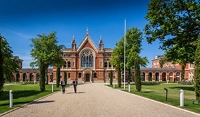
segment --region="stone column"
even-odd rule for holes
[[[85,82],[85,72],[83,71],[82,77],[84,82]]]
[[[92,71],[90,71],[90,82],[92,82]]]

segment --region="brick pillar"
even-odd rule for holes
[[[169,74],[167,72],[166,79],[167,80],[169,81]]]
[[[56,71],[53,71],[53,80],[56,80]]]
[[[35,72],[33,73],[34,77],[34,82],[38,81],[37,80],[37,73]]]
[[[64,72],[62,70],[61,74],[62,76],[60,80],[63,80],[64,78]],[[71,74],[70,75],[71,77]]]
[[[159,81],[162,81],[162,73],[159,73],[160,77],[159,76]]]
[[[23,74],[24,73],[20,72],[20,77],[19,81],[22,82],[23,82]]]
[[[155,73],[152,73],[152,81],[155,81],[156,77],[155,78]]]
[[[145,81],[148,81],[148,72],[146,72],[145,75]]]
[[[173,79],[173,80],[175,83],[177,79],[176,78],[176,72],[174,72]]]
[[[28,72],[25,74],[27,75],[27,79],[26,79],[29,83],[30,79],[30,73]]]

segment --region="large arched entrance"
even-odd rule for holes
[[[92,80],[92,69],[90,68],[85,68],[83,71],[83,76],[84,76],[83,80],[86,82],[91,82]]]
[[[148,77],[148,81],[152,81],[152,74],[153,73],[149,72]]]
[[[162,81],[166,81],[166,73],[164,71],[162,74]]]
[[[25,72],[23,75],[23,82],[26,81],[27,81],[27,76]]]
[[[90,82],[90,75],[91,74],[87,73],[85,75],[85,82]]]
[[[157,81],[159,81],[159,73],[157,71],[155,74],[156,79],[155,77],[156,82]]]

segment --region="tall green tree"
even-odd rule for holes
[[[12,74],[19,71],[19,61],[18,61],[14,58],[12,53],[14,52],[12,51],[10,46],[9,45],[9,44],[6,39],[5,37],[4,39],[4,37],[0,35],[0,94],[3,90],[3,87],[5,80],[6,77],[8,80],[14,75]]]
[[[3,54],[2,50],[3,51],[2,39],[3,41],[2,37],[3,38],[0,34],[0,94],[1,94],[3,90],[3,86],[5,81],[4,82],[3,71],[3,62],[4,64],[3,58]]]
[[[138,29],[133,27],[129,29],[126,34],[127,42],[127,61],[126,65],[129,69],[134,68],[134,75],[136,87],[136,89],[139,93],[141,90],[141,81],[140,70],[140,66],[141,66],[145,67],[148,62],[147,58],[145,57],[143,57],[143,58],[139,56],[140,53],[142,49],[141,47],[142,45],[142,39],[143,41],[142,32],[141,33],[139,29]]]
[[[124,58],[123,55],[124,57],[123,46],[123,41],[122,43],[123,39],[120,40],[120,41],[116,43],[116,47],[114,48],[112,53],[112,57],[109,62],[111,63],[109,64],[112,64],[115,68],[118,73],[118,87],[121,87],[121,72],[123,68],[124,63],[123,65]]]
[[[63,60],[61,55],[61,51],[64,47],[64,45],[58,45],[58,42],[56,36],[56,32],[51,32],[51,33],[47,35],[43,34],[38,34],[37,36],[39,37],[35,38],[31,38],[32,44],[30,46],[32,47],[31,54],[32,58],[33,56],[34,62],[31,62],[30,66],[34,67],[37,66],[39,67],[40,73],[40,89],[41,91],[45,91],[45,78],[46,68],[47,70],[49,66],[56,66],[62,64],[63,64]]]
[[[200,104],[200,33],[197,41],[197,48],[195,52],[195,65],[194,80],[194,85],[196,97],[196,101],[197,99],[199,106]]]
[[[190,63],[194,62],[194,53],[196,49],[196,47],[193,43],[197,40],[198,34],[200,31],[200,20],[199,22],[200,16],[200,1],[194,0],[161,0],[151,0],[151,1],[148,5],[148,11],[145,18],[147,19],[148,23],[145,27],[145,32],[147,37],[147,41],[150,43],[158,39],[159,40],[161,44],[160,48],[164,50],[167,61],[171,61],[175,63],[179,63],[182,67],[182,69],[186,69],[185,68],[186,63]],[[182,70],[182,78],[184,78],[184,70]]]
[[[132,69],[134,66],[134,60],[140,60],[139,63],[139,65],[145,66],[148,61],[146,58],[147,57],[141,58],[139,55],[142,48],[141,49],[141,44],[143,37],[142,39],[142,34],[139,29],[133,27],[129,29],[128,28],[126,35],[126,65],[126,69]],[[121,72],[124,66],[124,39],[122,36],[122,39],[118,42],[117,42],[116,46],[113,51],[111,61],[110,59],[111,64],[115,66],[117,70]],[[118,76],[119,78],[119,73]],[[121,74],[120,75],[121,77]]]

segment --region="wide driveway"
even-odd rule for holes
[[[8,117],[200,117],[200,115],[187,111],[154,101],[137,96],[138,95],[131,94],[104,86],[104,83],[87,83],[78,85],[78,92],[76,93],[73,92],[73,88],[72,86],[66,89],[67,90],[65,94],[60,93],[62,92],[57,92],[49,96],[31,104],[29,104],[21,108],[9,113],[3,116]]]

